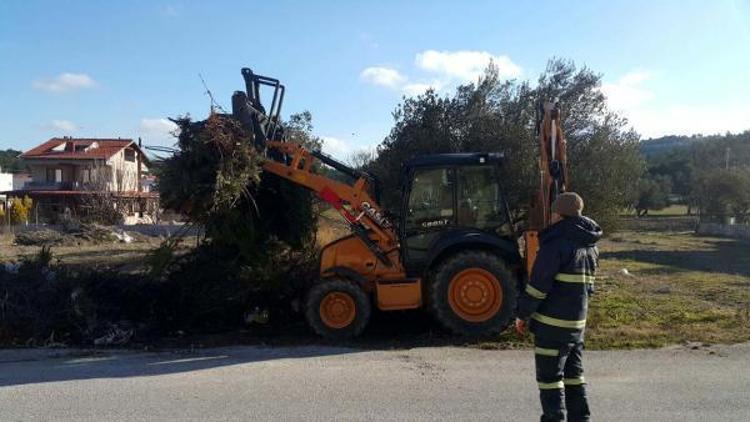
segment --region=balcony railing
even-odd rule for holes
[[[38,181],[26,182],[23,189],[28,190],[68,190],[72,191],[79,190],[84,190],[86,186],[80,182],[58,182]]]

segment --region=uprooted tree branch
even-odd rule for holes
[[[170,239],[150,254],[148,262],[151,269],[147,274],[131,275],[90,271],[76,272],[55,264],[47,248],[39,256],[0,271],[0,344],[83,343],[140,339],[177,332],[197,333],[241,327],[250,312],[261,310],[270,311],[271,325],[285,321],[290,313],[291,305],[316,275],[315,243],[316,217],[310,193],[272,175],[262,173],[263,156],[252,147],[252,136],[235,120],[220,114],[211,114],[206,120],[174,119],[180,128],[176,153],[159,164],[159,189],[163,206],[185,213],[193,223],[205,227],[205,235],[198,246],[185,254],[173,253],[180,239]],[[300,118],[308,124],[299,126],[301,141],[316,141],[310,134],[309,113]]]

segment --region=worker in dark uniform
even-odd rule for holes
[[[540,233],[540,249],[533,267],[530,280],[520,298],[515,328],[519,334],[525,334],[528,327],[535,336],[535,353],[536,373],[543,413],[541,421],[564,421],[567,408],[567,421],[588,421],[590,417],[583,373],[582,356],[588,299],[593,292],[594,274],[598,264],[598,251],[595,245],[602,235],[602,230],[594,221],[582,215],[583,201],[578,194],[570,192],[561,194],[553,204],[552,225]]]

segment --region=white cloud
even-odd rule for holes
[[[138,135],[143,138],[143,142],[147,145],[152,145],[156,144],[161,145],[170,145],[175,142],[173,134],[178,130],[178,126],[173,122],[164,118],[142,118],[138,128]]]
[[[63,133],[70,133],[74,132],[79,128],[73,122],[66,120],[52,120],[51,122],[41,125],[42,129],[54,132]]]
[[[503,55],[494,55],[488,52],[467,50],[448,51],[426,50],[415,55],[415,65],[418,70],[429,76],[410,78],[393,68],[380,66],[368,67],[361,72],[360,77],[367,82],[377,85],[399,90],[408,96],[417,96],[431,88],[437,91],[456,86],[460,83],[475,82],[482,76],[491,61],[498,67],[499,76],[504,79],[516,78],[522,74],[522,69],[507,56]]]
[[[344,162],[349,162],[353,155],[361,151],[374,152],[378,145],[357,145],[350,141],[344,140],[340,138],[329,136],[323,136],[322,152],[332,156],[337,159]]]
[[[607,98],[609,107],[614,110],[619,111],[627,111],[639,106],[654,98],[653,92],[642,86],[643,82],[647,81],[650,77],[649,73],[642,71],[633,71],[623,76],[615,83],[603,83],[601,89]]]
[[[323,140],[322,151],[327,154],[331,155],[340,160],[346,159],[354,150],[349,143],[341,139],[335,137],[327,136],[323,136],[322,139]]]
[[[331,136],[323,136],[323,152],[334,157],[338,160],[351,166],[355,166],[359,164],[356,154],[365,153],[375,156],[379,144],[371,144],[367,145],[357,144],[351,141]]]
[[[490,61],[497,65],[500,77],[510,79],[521,75],[522,69],[507,56],[503,55],[494,55],[485,51],[462,50],[454,51],[448,51],[426,50],[416,55],[415,64],[423,70],[444,75],[450,78],[458,79],[464,82],[475,82],[484,72]]]
[[[638,108],[623,113],[629,120],[634,129],[644,138],[658,137],[666,135],[721,134],[728,132],[739,133],[750,129],[750,122],[747,118],[750,113],[750,105],[744,104],[724,104],[717,106],[694,105],[666,107],[661,109],[655,108]]]
[[[629,120],[629,124],[644,138],[649,138],[667,135],[683,135],[702,134],[707,135],[728,132],[741,132],[750,129],[750,122],[747,118],[750,113],[750,105],[739,103],[728,103],[709,105],[705,103],[672,105],[667,101],[657,101],[657,94],[643,85],[651,79],[651,73],[641,70],[637,70],[626,74],[613,83],[603,83],[601,90],[607,97],[609,108],[620,113]]]
[[[37,89],[50,92],[58,93],[71,91],[81,89],[91,88],[97,85],[97,82],[87,74],[63,73],[51,79],[42,79],[33,82],[32,86]]]
[[[406,77],[400,74],[396,69],[380,66],[376,66],[372,67],[368,67],[361,72],[360,77],[365,81],[377,85],[391,88],[395,88],[397,87],[406,81]]]
[[[66,120],[54,120],[51,122],[51,126],[61,131],[66,132],[71,132],[75,131],[77,127],[76,126],[73,122]]]

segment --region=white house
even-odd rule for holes
[[[25,182],[22,187],[15,187],[9,196],[29,196],[37,205],[42,205],[44,209],[40,212],[51,216],[69,210],[75,214],[85,204],[87,195],[106,193],[116,199],[116,209],[121,210],[125,216],[142,216],[153,211],[158,206],[158,193],[144,191],[141,182],[148,169],[149,161],[137,143],[130,139],[74,138],[73,137],[54,138],[20,155],[32,178]]]
[[[5,205],[7,198],[4,192],[11,191],[13,190],[13,174],[9,173],[3,173],[1,168],[0,170],[0,206],[5,210]]]

